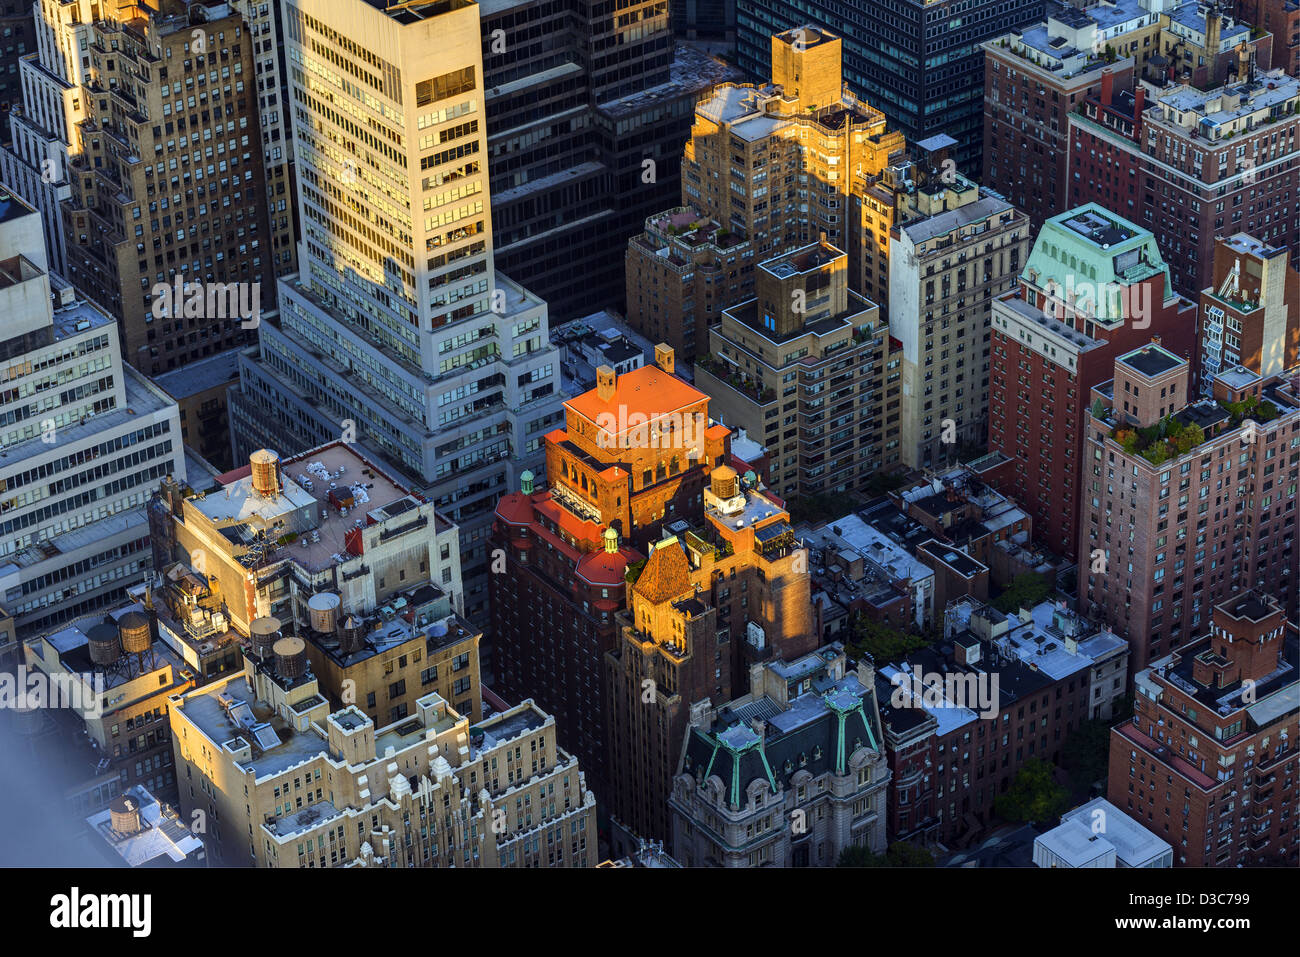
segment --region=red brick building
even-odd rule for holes
[[[1275,600],[1258,592],[1243,591],[1215,605],[1209,631],[1195,643],[1158,660],[1136,676],[1137,695],[1134,719],[1112,729],[1107,799],[1174,847],[1175,866],[1295,866],[1300,860],[1300,832],[1297,828],[1297,743],[1300,684],[1297,679],[1297,632]]]
[[[563,747],[576,754],[595,782],[605,780],[602,656],[614,646],[618,631],[614,614],[625,605],[625,572],[662,534],[663,526],[699,513],[708,472],[729,454],[729,430],[708,424],[708,397],[673,375],[673,350],[661,346],[656,352],[658,363],[619,376],[606,366],[598,370],[598,387],[565,403],[565,427],[546,436],[547,489],[534,490],[527,475],[524,490],[504,496],[497,505],[492,544],[491,609],[496,659],[496,691],[514,703],[528,696],[555,718]]]
[[[1067,63],[1052,53],[1047,30],[1040,37],[1032,33],[983,43],[985,79],[982,182],[1029,216],[1032,230],[1037,231],[1046,220],[1068,208],[1069,115],[1087,98],[1099,94],[1104,80],[1111,90],[1131,91],[1134,85],[1135,61],[1128,56],[1108,65],[1099,52],[1070,50],[1078,62]],[[1040,52],[1031,47],[1034,42],[1043,47]]]
[[[1300,274],[1291,264],[1288,249],[1263,243],[1244,233],[1218,239],[1215,244],[1212,283],[1201,292],[1198,312],[1199,366],[1193,370],[1201,394],[1211,395],[1215,376],[1241,368],[1252,374],[1267,377],[1300,365]]]
[[[994,301],[992,315],[989,450],[1007,460],[982,476],[1030,514],[1035,540],[1058,555],[1073,556],[1078,550],[1085,427],[1090,388],[1111,376],[1114,357],[1158,336],[1173,353],[1189,359],[1194,347],[1194,306],[1171,291],[1168,272],[1151,233],[1093,203],[1049,219],[1040,231],[1021,278],[1020,287]]]
[[[1248,77],[1205,92],[1184,84],[1149,93],[1100,95],[1085,101],[1083,111],[1069,114],[1069,202],[1073,205],[1095,202],[1151,231],[1169,263],[1174,289],[1192,299],[1210,284],[1216,237],[1245,231],[1268,245],[1297,248],[1300,242],[1296,205],[1300,192],[1300,80],[1277,71],[1258,72],[1250,58],[1239,67],[1237,76]]]
[[[1115,358],[1112,378],[1092,388],[1083,458],[1085,487],[1079,555],[1079,610],[1106,623],[1130,642],[1135,670],[1178,649],[1204,630],[1212,606],[1242,586],[1278,594],[1289,614],[1295,614],[1300,573],[1300,549],[1295,542],[1297,523],[1296,490],[1300,477],[1300,377],[1295,374],[1265,380],[1251,374],[1216,379],[1213,397],[1191,401],[1189,364],[1153,343]]]

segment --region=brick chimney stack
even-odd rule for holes
[[[605,402],[612,400],[616,389],[617,379],[617,374],[613,368],[607,365],[601,365],[597,370],[597,382],[596,389],[598,397]]]
[[[669,374],[674,374],[675,366],[675,356],[673,348],[669,345],[664,343],[660,343],[655,346],[655,362],[663,371]]]

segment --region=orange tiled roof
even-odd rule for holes
[[[607,401],[601,399],[595,389],[567,401],[566,406],[593,422],[603,415],[613,415],[621,422],[634,413],[652,416],[680,410],[706,399],[707,395],[680,379],[665,372],[657,366],[644,366],[618,376],[612,397]]]
[[[530,525],[534,519],[533,504],[533,497],[525,495],[521,492],[514,492],[503,496],[498,502],[495,510],[498,517],[509,524],[520,525]]]
[[[658,604],[678,597],[691,588],[689,563],[684,550],[679,543],[654,547],[634,587],[636,592],[652,603]]]
[[[628,563],[639,557],[634,550],[624,547],[617,552],[609,553],[603,550],[589,552],[580,559],[576,568],[576,573],[592,585],[617,586],[622,584]]]

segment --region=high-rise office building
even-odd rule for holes
[[[274,306],[274,269],[259,124],[252,45],[246,22],[226,4],[207,0],[163,0],[157,10],[140,4],[118,12],[119,19],[95,19],[86,40],[89,63],[79,92],[84,108],[68,158],[69,199],[63,204],[68,280],[117,319],[126,360],[146,374],[156,374],[252,340],[258,318]]]
[[[710,351],[708,330],[721,322],[721,310],[753,296],[755,263],[823,239],[849,253],[853,277],[877,275],[862,264],[878,250],[883,268],[887,237],[893,206],[892,194],[876,207],[888,220],[882,224],[862,202],[867,191],[906,146],[901,133],[887,130],[884,114],[845,92],[842,81],[842,38],[807,27],[771,36],[771,81],[763,86],[723,84],[699,103],[682,162],[681,205],[645,221],[645,231],[631,240],[626,251],[628,323],[652,339],[672,345],[683,362]]]
[[[1300,856],[1300,832],[1296,828],[1297,702],[1300,697],[1296,627],[1272,596],[1258,590],[1243,590],[1217,600],[1193,644],[1155,660],[1136,675],[1135,715],[1111,730],[1107,795],[1111,803],[1173,846],[1173,866],[1210,867],[1274,866],[1294,868]]]
[[[460,527],[467,615],[478,622],[486,617],[488,558],[485,547],[495,501],[527,468],[541,474],[543,438],[559,419],[558,358],[549,344],[546,304],[494,269],[479,11],[470,0],[408,4],[385,9],[367,0],[349,0],[309,12],[293,5],[285,8],[299,201],[299,272],[280,281],[279,316],[261,323],[258,353],[241,356],[241,388],[231,396],[232,430],[240,457],[265,444],[291,452],[341,438],[354,439],[419,485],[438,511]],[[363,134],[351,115],[362,110],[373,132]],[[345,78],[335,61],[355,64]]]
[[[66,276],[68,271],[63,204],[72,195],[68,171],[69,157],[78,147],[77,125],[89,115],[89,100],[82,90],[90,75],[90,46],[94,28],[90,0],[74,0],[66,3],[48,0],[26,8],[35,33],[35,52],[18,60],[23,96],[22,109],[11,111],[9,136],[0,152],[0,181],[40,212],[51,271]]]
[[[255,88],[263,149],[263,166],[269,222],[272,267],[276,276],[296,272],[297,241],[296,206],[291,126],[284,37],[283,4],[266,0],[228,0],[232,8],[243,16],[252,47]]]
[[[1096,464],[1085,457],[1089,389],[1111,376],[1114,357],[1160,336],[1166,350],[1188,360],[1194,352],[1194,306],[1171,291],[1169,271],[1150,232],[1094,204],[1051,217],[1038,233],[1016,288],[994,299],[990,345],[989,452],[1001,454],[1002,462],[983,473],[986,480],[1014,498],[1032,517],[1035,540],[1060,556],[1073,556],[1078,552],[1080,509],[1089,497],[1087,472]]]
[[[866,5],[856,0],[737,0],[737,52],[740,66],[752,76],[768,76],[771,35],[806,24],[844,36],[844,80],[849,89],[881,110],[911,143],[944,132],[958,143],[953,156],[960,170],[973,178],[979,172],[984,91],[980,42],[1042,19],[1045,10],[1043,0],[931,0],[890,0]]]
[[[113,319],[76,297],[70,285],[48,270],[41,216],[14,196],[0,190],[0,410],[0,599],[23,634],[40,633],[72,618],[102,609],[123,586],[150,566],[149,531],[144,509],[152,484],[168,474],[183,482],[186,470],[176,403],[124,363]]]
[[[23,0],[4,0],[0,5],[0,142],[9,142],[8,113],[16,107],[21,108],[23,101],[21,79],[18,64],[22,57],[35,49],[35,25],[31,5]]]
[[[1266,244],[1245,233],[1215,239],[1212,283],[1201,291],[1198,316],[1198,350],[1199,368],[1195,368],[1201,394],[1212,395],[1214,378],[1222,371],[1240,367],[1265,378],[1300,365],[1300,273],[1290,263],[1287,248]]]
[[[620,243],[643,227],[646,217],[676,203],[681,144],[688,134],[696,100],[718,83],[742,78],[738,69],[696,47],[673,40],[667,0],[638,0],[613,6],[578,0],[488,0],[480,4],[488,151],[484,161],[490,173],[495,256],[498,266],[546,300],[557,322],[584,316],[624,301]]]
[[[1114,358],[1112,379],[1092,386],[1085,432],[1079,554],[1079,608],[1107,624],[1130,642],[1135,667],[1141,667],[1187,644],[1210,621],[1210,608],[1240,587],[1276,594],[1288,615],[1295,615],[1300,597],[1300,546],[1296,544],[1297,514],[1295,487],[1300,474],[1300,378],[1295,370],[1265,379],[1244,369],[1218,375],[1210,398],[1192,399],[1188,362],[1153,343]]]

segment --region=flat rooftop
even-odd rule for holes
[[[1129,817],[1120,809],[1103,798],[1097,798],[1065,814],[1062,819],[1063,824],[1075,822],[1086,825],[1090,833],[1096,810],[1103,811],[1105,824],[1104,838],[1114,847],[1118,861],[1129,867],[1139,867],[1162,855],[1171,851],[1171,845]]]
[[[344,443],[334,443],[281,461],[282,494],[270,499],[253,490],[249,464],[218,477],[224,488],[188,501],[215,525],[247,525],[255,529],[268,528],[287,514],[305,507],[311,507],[313,528],[282,548],[277,555],[317,571],[339,563],[339,557],[349,555],[346,537],[369,513],[380,512],[379,520],[389,519],[419,506],[408,489]],[[332,492],[337,501],[352,500],[347,516],[329,500]]]
[[[987,567],[960,550],[936,540],[932,540],[921,544],[917,547],[966,578],[971,578],[981,571],[987,571]]]
[[[141,830],[133,834],[122,834],[112,829],[111,808],[105,808],[85,819],[90,830],[106,842],[128,867],[142,866],[164,857],[177,864],[203,847],[201,840],[189,831],[176,815],[165,815],[160,803],[144,786],[135,786],[124,792],[123,797],[132,799],[138,811]]]
[[[1134,350],[1120,357],[1117,361],[1126,365],[1148,378],[1155,378],[1186,364],[1184,360],[1164,349],[1158,344],[1152,343]]]
[[[179,399],[197,394],[238,379],[238,359],[243,347],[237,347],[197,361],[188,363],[180,368],[155,376],[153,380],[155,384],[173,398]]]
[[[787,278],[794,275],[817,270],[847,255],[829,243],[819,242],[786,253],[760,263],[759,267],[781,278]]]
[[[35,210],[16,195],[5,189],[0,189],[0,223],[28,215],[35,215]]]
[[[973,202],[960,207],[907,223],[901,227],[913,242],[918,244],[940,236],[945,236],[954,231],[970,225],[1008,212],[1015,213],[1014,207],[1001,197],[987,193]],[[936,250],[933,254],[938,255],[943,250]]]
[[[219,748],[232,741],[250,746],[250,759],[238,763],[240,767],[260,778],[280,773],[303,762],[328,753],[327,741],[314,731],[298,734],[267,703],[256,701],[241,673],[229,680],[213,683],[187,695],[177,707]],[[246,705],[252,722],[248,724],[235,720],[221,699],[226,694],[237,711],[240,704]],[[271,746],[270,737],[254,735],[249,728],[268,723],[277,742]],[[270,746],[263,747],[258,737]]]
[[[478,756],[520,736],[543,727],[548,716],[534,706],[530,705],[513,711],[497,715],[471,727],[470,736],[475,749],[474,755],[470,760],[475,760]]]
[[[1243,232],[1239,232],[1226,239],[1221,240],[1224,246],[1238,253],[1270,258],[1281,253],[1285,252],[1286,246],[1274,246],[1257,239],[1249,234]]]
[[[1104,215],[1099,208],[1090,206],[1061,216],[1057,220],[1061,225],[1097,246],[1105,248],[1115,247],[1141,234],[1129,223]]]

